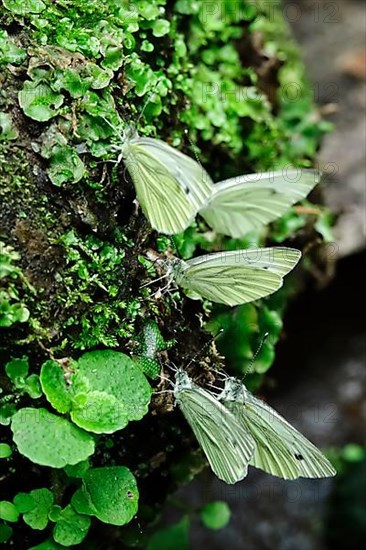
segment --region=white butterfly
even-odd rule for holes
[[[213,188],[213,192],[207,204],[200,210],[200,214],[215,232],[238,238],[252,230],[257,230],[284,214],[293,204],[303,199],[320,180],[321,175],[317,170],[291,169],[292,170],[244,175],[216,183]]]
[[[245,429],[238,422],[232,413],[211,394],[193,382],[185,371],[178,369],[175,376],[174,393],[175,400],[189,424],[206,456],[211,468],[217,477],[229,484],[233,484],[246,477],[248,463],[254,452],[254,442]]]
[[[246,434],[246,444],[249,437],[254,446],[254,453],[250,459],[249,464],[261,469],[270,474],[286,479],[295,479],[299,477],[314,478],[328,477],[336,475],[336,471],[326,457],[307,439],[301,434],[273,409],[265,403],[252,395],[240,380],[229,376],[225,382],[224,390],[217,397],[223,404],[231,412]]]
[[[121,138],[122,144],[112,148],[119,151],[121,156],[134,184],[138,201],[152,228],[162,233],[169,234],[179,233],[188,227],[198,212],[211,196],[213,185],[211,178],[198,162],[158,139],[146,137],[139,137],[136,131],[129,129]]]
[[[165,262],[167,269],[166,276],[188,291],[189,296],[196,298],[205,298],[217,303],[221,303],[231,306],[247,303],[269,295],[279,289],[283,283],[283,277],[294,268],[301,256],[301,252],[295,249],[283,247],[247,249],[209,254],[185,261],[176,259]]]

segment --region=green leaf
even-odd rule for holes
[[[208,504],[202,508],[201,513],[201,518],[204,525],[209,528],[215,530],[221,529],[227,526],[230,520],[231,514],[230,508],[226,502],[222,501],[217,501]]]
[[[167,20],[162,19],[154,22],[152,26],[153,31],[153,35],[156,37],[161,37],[169,33],[170,27],[170,22]]]
[[[91,522],[90,518],[83,515],[78,514],[70,504],[64,509],[63,509],[57,522],[53,530],[53,536],[56,542],[65,546],[72,546],[81,543],[87,535]]]
[[[49,522],[48,515],[53,505],[54,497],[51,491],[46,488],[32,490],[30,493],[19,493],[14,498],[14,503],[19,513],[23,513],[23,521],[33,529],[38,530],[44,530]]]
[[[69,465],[64,468],[65,471],[69,478],[82,478],[90,467],[89,461],[87,460],[86,460],[74,465]]]
[[[116,397],[105,392],[96,391],[92,391],[87,393],[80,393],[75,396],[71,413],[71,418],[74,423],[86,430],[96,433],[112,433],[125,427],[129,421],[126,413],[120,405]]]
[[[52,90],[47,84],[39,84],[29,81],[25,81],[23,88],[18,95],[19,105],[27,116],[35,120],[42,122],[47,121],[57,115],[58,111],[64,100],[63,96],[52,91]]]
[[[17,129],[13,126],[13,122],[11,117],[8,113],[0,112],[0,141],[13,140],[17,138],[19,134]],[[1,54],[1,41],[0,43],[0,56]],[[1,30],[0,32],[0,41],[1,39]]]
[[[48,360],[42,365],[40,375],[40,381],[42,389],[47,399],[54,408],[59,412],[64,414],[70,411],[72,402],[71,396],[66,384],[63,367],[56,361],[52,360]]]
[[[5,365],[5,371],[7,375],[15,386],[18,379],[23,379],[27,376],[29,368],[28,357],[21,358],[13,359]]]
[[[0,425],[9,425],[11,421],[11,417],[15,414],[16,410],[16,406],[12,403],[3,403],[5,404],[0,404]]]
[[[140,0],[137,5],[139,12],[144,19],[149,20],[153,20],[157,18],[160,14],[159,6],[155,3],[148,0]]]
[[[11,537],[13,532],[12,528],[6,524],[0,523],[0,543],[4,543],[8,541]]]
[[[95,448],[94,439],[88,434],[75,426],[65,419],[52,414],[45,409],[23,408],[18,411],[12,418],[11,428],[13,432],[13,438],[18,448],[19,452],[35,463],[56,468],[61,468],[69,464],[75,464],[87,458],[93,453]]]
[[[42,12],[46,7],[45,3],[41,0],[3,0],[3,3],[6,8],[12,12],[19,15],[38,14]]]
[[[17,508],[18,512],[24,514],[32,510],[36,507],[36,501],[33,497],[31,493],[19,493],[14,497],[13,502]],[[47,491],[49,490],[47,489],[38,489],[34,491]]]
[[[147,550],[187,550],[190,548],[189,543],[189,520],[188,516],[184,516],[179,522],[155,533],[151,538],[147,546]]]
[[[37,374],[32,374],[26,378],[24,384],[23,391],[27,393],[32,399],[36,399],[40,397],[42,394],[42,392],[39,377]]]
[[[2,519],[9,522],[17,522],[18,520],[19,514],[17,509],[14,505],[13,503],[6,501],[0,501],[0,519]]]
[[[48,174],[50,179],[55,186],[60,186],[64,183],[76,183],[82,179],[85,173],[85,166],[74,148],[70,146],[54,146],[50,160],[50,165],[48,170]]]
[[[147,413],[152,391],[144,375],[129,357],[122,353],[108,350],[85,353],[79,360],[76,374],[72,376],[72,386],[74,394],[71,418],[79,426],[97,433],[111,433],[126,426],[127,422],[131,420],[139,420]],[[78,392],[78,385],[83,389]]]
[[[91,83],[89,78],[82,78],[77,70],[73,69],[57,70],[52,83],[52,89],[57,92],[59,92],[62,90],[66,90],[70,94],[72,98],[78,98],[83,96],[90,87]]]
[[[6,293],[0,290],[0,327],[9,327],[17,322],[26,322],[29,318],[29,311],[23,304],[19,303],[11,303],[11,300],[8,300],[9,295]]]
[[[74,495],[72,499],[72,504],[77,511],[81,514],[91,515],[96,516],[101,522],[117,525],[123,525],[129,522],[137,512],[138,506],[138,491],[136,481],[133,475],[127,467],[109,467],[89,469],[86,473],[83,479],[83,485]]]
[[[49,539],[36,546],[30,548],[27,550],[65,550],[65,547],[58,544],[52,540],[50,539]]]
[[[57,505],[53,505],[50,510],[48,514],[48,516],[49,520],[53,522],[57,522],[59,519],[61,515],[62,510],[61,506]]]
[[[8,458],[12,455],[12,451],[11,447],[7,444],[3,443],[0,443],[0,459]]]

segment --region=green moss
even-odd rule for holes
[[[0,327],[9,327],[16,323],[23,323],[27,321],[29,317],[29,310],[23,302],[22,297],[26,288],[31,288],[27,282],[20,268],[16,265],[21,256],[15,252],[11,247],[7,246],[0,240]]]

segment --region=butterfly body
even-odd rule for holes
[[[299,261],[301,254],[298,250],[282,247],[264,248],[239,250],[209,254],[185,261],[179,259],[169,267],[169,272],[177,284],[195,295],[218,303],[222,303],[229,306],[233,306],[250,302],[271,294],[280,288],[283,283],[283,278]]]
[[[229,484],[233,484],[244,478],[247,474],[247,467],[250,459],[254,452],[254,445],[252,439],[238,423],[232,413],[227,409],[211,394],[193,382],[185,371],[179,369],[176,374],[174,390],[175,400],[195,435],[212,469],[216,476]]]
[[[153,228],[162,233],[169,234],[175,234],[183,231],[192,221],[198,212],[208,200],[212,192],[213,182],[207,173],[197,162],[161,140],[147,137],[140,137],[132,128],[128,128],[124,134],[122,144],[118,148],[135,187],[138,201],[144,213]]]
[[[249,464],[275,476],[287,479],[295,479],[299,477],[318,478],[334,476],[336,472],[326,457],[307,439],[271,407],[261,400],[252,395],[238,379],[230,377],[226,380],[224,389],[218,398],[233,414],[238,422],[252,438],[255,448],[254,453],[250,460]]]

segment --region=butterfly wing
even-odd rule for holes
[[[246,477],[248,463],[254,452],[254,443],[251,436],[239,425],[232,413],[225,408],[219,401],[202,388],[192,383],[191,388],[183,389],[176,394],[176,400],[184,416],[189,424],[206,456],[211,468],[217,477],[229,484],[233,484]]]
[[[164,234],[175,234],[184,230],[190,223],[212,192],[212,182],[208,175],[198,163],[160,140],[149,138],[136,138],[129,141],[124,150],[124,160],[135,186],[137,197],[143,211],[153,228]]]
[[[271,294],[281,287],[283,283],[283,278],[299,261],[301,254],[298,250],[284,247],[275,247],[241,250],[216,253],[203,256],[184,262],[175,276],[177,284],[201,296],[214,302],[221,303],[231,306],[250,302]]]
[[[255,452],[249,464],[275,476],[285,479],[295,479],[299,477],[312,478],[318,478],[334,476],[336,472],[326,457],[306,438],[273,409],[265,403],[246,391],[244,403],[239,401],[224,401],[225,406],[229,408],[240,423],[252,436],[255,442]]]
[[[204,219],[216,232],[238,238],[250,231],[258,229],[281,216],[295,203],[303,199],[320,180],[320,173],[315,170],[291,170],[275,172],[245,175],[220,182],[215,184],[212,196],[207,206],[200,211]]]

